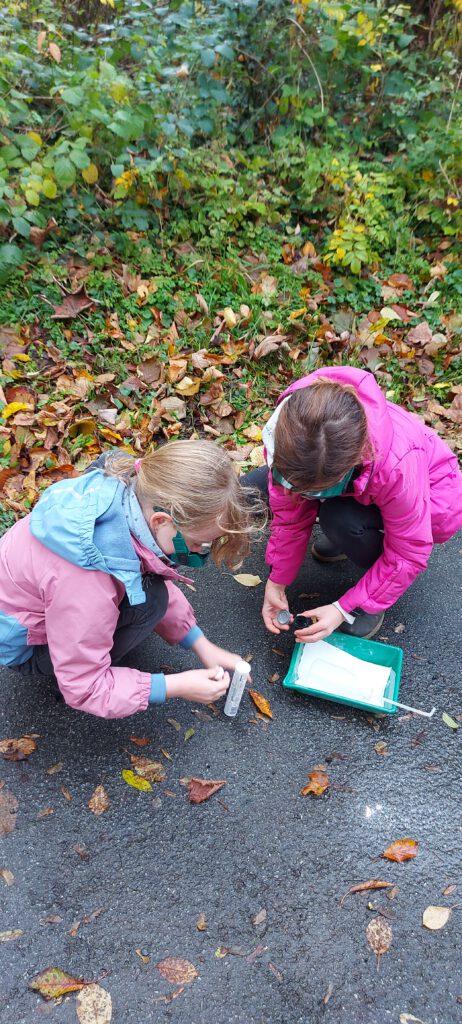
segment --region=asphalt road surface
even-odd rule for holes
[[[461,927],[462,915],[462,874],[460,798],[462,724],[456,732],[443,723],[442,712],[461,716],[461,536],[434,552],[428,570],[387,615],[381,636],[405,648],[401,700],[437,712],[431,721],[404,714],[377,718],[343,706],[294,694],[268,678],[285,674],[293,642],[269,637],[259,617],[263,586],[245,590],[230,575],[211,568],[196,572],[197,592],[192,597],[201,627],[216,642],[253,658],[253,686],[270,700],[274,718],[270,723],[260,721],[247,695],[234,722],[180,701],[119,721],[106,721],[73,711],[55,699],[52,682],[32,684],[15,673],[2,670],[1,738],[37,733],[37,749],[26,762],[1,762],[2,793],[12,792],[19,805],[15,830],[1,839],[0,866],[15,875],[11,886],[0,879],[1,931],[22,930],[22,937],[0,944],[1,981],[0,1020],[6,1024],[77,1022],[75,994],[48,1004],[27,985],[36,974],[51,965],[100,984],[112,995],[113,1021],[123,1024],[395,1024],[419,1020],[427,1024],[454,1024],[462,1020]],[[291,594],[293,611],[337,598],[357,574],[349,563],[324,568],[308,559]],[[130,767],[129,751],[164,761],[168,778],[148,792],[138,792],[123,781],[120,771]],[[194,657],[153,637],[130,662],[150,671],[167,664],[180,670],[194,663]],[[183,987],[166,981],[155,966],[169,956],[192,962],[199,976]],[[181,778],[226,779],[226,786],[205,804],[191,805]],[[368,923],[376,917],[392,926],[392,943],[378,966],[365,934]],[[406,836],[419,841],[417,857],[405,863],[390,863],[379,856],[390,843]],[[331,786],[321,798],[299,796],[310,770],[324,763]],[[428,904],[454,907],[448,923],[439,931],[427,930],[421,917]],[[394,883],[398,891],[361,892],[339,901],[351,885],[375,878]],[[100,817],[88,810],[88,800],[102,783],[111,803]],[[266,579],[262,543],[244,568]],[[150,738],[144,749],[132,744],[131,735]],[[200,914],[206,917],[205,931],[196,927]],[[380,740],[386,744],[385,754],[374,750]]]

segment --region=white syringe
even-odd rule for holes
[[[229,717],[235,717],[237,713],[245,687],[246,683],[251,671],[251,665],[244,661],[239,661],[236,665],[234,672],[228,691],[226,702],[224,708],[224,713]]]

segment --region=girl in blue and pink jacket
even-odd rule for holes
[[[209,441],[172,441],[139,460],[117,452],[102,457],[85,474],[53,484],[45,492],[31,513],[14,525],[0,541],[0,664],[14,666],[33,675],[55,675],[64,700],[74,708],[107,718],[127,716],[173,696],[205,703],[223,696],[229,684],[228,669],[233,669],[240,657],[213,644],[199,629],[191,606],[174,581],[190,582],[177,571],[176,564],[201,566],[210,548],[216,559],[234,566],[248,552],[251,510],[227,453]],[[154,631],[168,642],[194,651],[206,669],[167,675],[120,666],[125,654]]]

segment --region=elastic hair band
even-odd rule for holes
[[[136,474],[138,474],[141,466],[142,460],[143,459],[139,458],[135,460],[134,465],[134,470]]]

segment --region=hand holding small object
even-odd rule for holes
[[[278,634],[289,629],[289,625],[278,622],[277,617],[278,613],[282,611],[289,611],[288,602],[285,592],[285,587],[270,580],[266,582],[264,602],[262,609],[262,616],[266,627],[272,634]]]
[[[312,620],[312,624],[304,628],[299,628],[295,630],[295,637],[297,642],[312,643],[322,640],[329,636],[344,620],[342,614],[334,605],[330,604],[301,613],[302,616]]]

